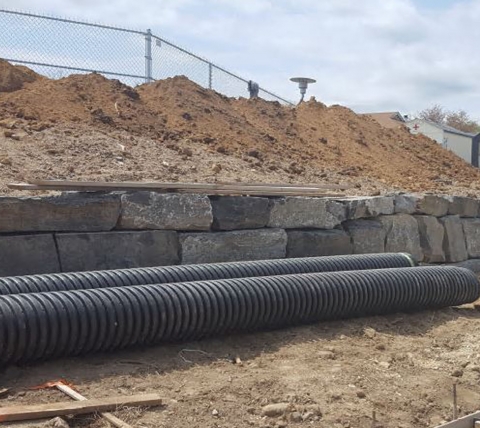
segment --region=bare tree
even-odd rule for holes
[[[480,124],[471,118],[467,112],[463,110],[453,111],[446,110],[443,106],[436,104],[433,106],[423,110],[418,113],[418,117],[442,125],[447,125],[461,131],[471,133],[480,133]]]
[[[419,112],[418,117],[438,124],[444,124],[446,117],[448,113],[444,108],[444,107],[438,104],[436,104],[431,107],[423,110]]]

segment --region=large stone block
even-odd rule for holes
[[[224,197],[211,197],[211,201],[213,212],[213,229],[218,230],[252,229],[265,227],[269,220],[270,211],[268,198],[256,197],[228,196]]]
[[[385,251],[385,244],[386,232],[380,221],[370,220],[357,220],[355,221],[351,221],[344,223],[344,226],[347,230],[350,236],[353,247],[353,254],[382,253]]]
[[[234,261],[272,259],[284,258],[286,254],[287,236],[285,231],[281,229],[259,229],[257,230],[249,230],[225,232],[201,233],[184,233],[180,234],[180,238],[182,258],[182,264],[223,262]]]
[[[137,192],[122,195],[121,202],[121,212],[118,229],[159,229],[182,230],[209,230],[213,220],[212,209],[209,198],[205,195],[187,194],[164,194],[153,192]]]
[[[394,213],[394,197],[388,196],[381,196],[377,197],[359,197],[344,199],[340,200],[347,206],[347,218],[352,220],[366,218],[376,217],[380,215],[390,215]]]
[[[463,219],[462,221],[465,238],[466,246],[469,258],[480,258],[480,219]]]
[[[445,261],[445,253],[443,248],[444,234],[444,227],[436,217],[423,215],[415,216],[417,221],[420,237],[420,242],[424,257],[424,261],[428,263],[440,263]]]
[[[39,234],[37,235],[4,235],[0,236],[0,276],[12,276],[32,274],[52,273],[60,271],[59,262],[53,235],[49,234]]]
[[[66,193],[59,196],[43,197],[24,197],[20,198],[6,197],[0,198],[0,232],[79,231],[108,231],[114,228],[118,220],[120,209],[120,196],[115,194],[71,193]]]
[[[416,213],[421,214],[430,215],[440,217],[447,215],[450,206],[450,202],[446,197],[433,195],[425,195],[420,197],[417,201],[416,208]]]
[[[346,218],[346,207],[341,203],[336,201],[320,198],[298,197],[286,197],[288,198],[276,199],[273,200],[268,227],[289,229],[294,228],[305,228],[332,229],[343,222]]]
[[[56,234],[62,271],[66,272],[77,271],[155,266],[179,264],[179,246],[177,233],[173,231],[117,231],[115,232],[87,233],[69,234]]]
[[[348,254],[352,254],[352,246],[349,235],[342,230],[312,230],[308,231],[287,231],[288,238],[287,251],[287,257],[303,257],[324,256]]]
[[[406,252],[411,254],[416,261],[423,261],[423,253],[420,244],[420,239],[417,221],[412,216],[405,214],[396,214],[391,216],[382,216],[378,218],[382,223],[386,233],[386,237],[385,252]]]
[[[451,216],[446,216],[439,219],[443,225],[445,230],[443,246],[447,262],[459,262],[467,260],[468,256],[463,228],[462,221],[458,215],[453,215]]]
[[[479,215],[480,207],[480,200],[472,198],[466,197],[454,196],[446,197],[450,202],[448,213],[450,215],[458,215],[461,217],[476,217]]]
[[[411,214],[415,213],[418,199],[418,196],[407,194],[402,195],[395,195],[395,213]]]

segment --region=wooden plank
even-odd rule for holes
[[[178,189],[174,193],[191,193],[211,195],[240,195],[263,196],[299,196],[322,197],[345,197],[345,194],[333,193],[325,193],[325,191],[306,189],[293,189],[285,190],[282,188],[274,188],[266,190],[260,190],[253,188],[223,189],[202,189],[198,188],[194,189]],[[104,186],[98,182],[96,186],[88,186],[38,185],[26,183],[9,183],[7,186],[12,189],[30,191],[45,191],[47,190],[62,191],[124,191],[132,190],[135,188],[129,187],[125,188],[119,185],[118,187],[110,186]],[[163,193],[172,192],[161,189],[145,188],[139,187],[134,189],[139,191],[143,190],[156,191]]]
[[[321,185],[317,184],[313,184],[305,185],[284,183],[286,184],[252,183],[233,183],[229,182],[211,183],[194,183],[150,182],[105,182],[83,181],[59,180],[47,180],[31,179],[28,183],[39,185],[62,185],[75,186],[79,185],[88,187],[100,184],[105,187],[116,187],[120,186],[124,188],[132,188],[136,189],[140,187],[147,189],[170,189],[174,190],[179,189],[208,189],[212,190],[221,189],[229,189],[234,190],[238,188],[248,188],[253,187],[259,190],[266,188],[282,188],[289,189],[293,188],[317,190],[346,190],[352,188],[351,186],[336,184]]]
[[[141,395],[115,397],[109,397],[101,399],[88,399],[84,401],[66,402],[55,403],[35,405],[27,405],[0,407],[0,422],[15,421],[20,421],[53,417],[60,416],[82,414],[113,411],[120,407],[127,406],[157,406],[162,404],[162,400],[158,394],[143,394]]]

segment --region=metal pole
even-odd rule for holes
[[[152,34],[150,29],[147,29],[147,31],[145,37],[145,80],[147,84],[153,80],[152,75]]]
[[[212,89],[212,82],[213,68],[212,63],[207,64],[209,65],[209,89]]]

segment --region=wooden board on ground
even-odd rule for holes
[[[47,418],[58,416],[82,414],[113,411],[124,406],[157,406],[162,404],[162,400],[158,394],[143,394],[141,395],[111,397],[100,399],[90,399],[83,401],[53,403],[49,404],[9,406],[7,407],[0,407],[0,422],[17,421]]]

